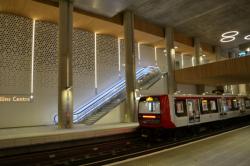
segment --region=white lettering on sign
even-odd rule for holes
[[[7,96],[8,95],[4,96],[0,96],[0,103],[3,102],[15,102],[17,103],[30,102],[32,101],[33,97],[29,96],[16,96],[18,95],[14,96],[16,95],[11,96]]]

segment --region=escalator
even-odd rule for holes
[[[76,123],[83,123],[89,125],[93,124],[101,118],[108,113],[114,108],[124,101],[126,96],[125,89],[125,81],[126,80],[122,79],[111,86],[111,87],[97,95],[91,100],[90,100],[81,107],[80,107],[73,112],[73,122]],[[149,67],[142,68],[136,71],[136,78],[138,83],[137,85],[139,89],[147,89],[163,77],[166,74],[161,73],[161,72],[158,67],[149,66]],[[54,122],[57,123],[58,116],[56,114],[54,117]]]

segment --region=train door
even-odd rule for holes
[[[240,97],[238,99],[238,103],[240,112],[244,115],[246,113],[245,104],[244,98]]]
[[[191,125],[197,123],[201,122],[200,121],[200,115],[199,104],[199,100],[197,99],[187,99],[186,102],[187,109],[188,119],[188,124]]]

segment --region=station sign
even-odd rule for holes
[[[0,103],[28,103],[33,101],[33,96],[31,95],[0,95]]]

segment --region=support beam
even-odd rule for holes
[[[195,56],[195,65],[200,65],[200,58],[202,55],[202,50],[200,40],[199,38],[194,38],[194,42]],[[196,84],[196,90],[197,94],[201,94],[204,93],[205,89],[205,85],[198,84],[197,86]]]
[[[135,66],[135,57],[134,38],[134,14],[130,11],[125,11],[123,17],[124,32],[125,50],[125,68],[126,88],[126,103],[124,115],[123,120],[125,122],[131,122],[135,120],[135,113],[136,109],[135,104],[135,85],[136,80],[135,71],[136,71]]]
[[[72,128],[73,124],[73,119],[72,121],[73,114],[73,110],[72,77],[72,34],[73,24],[72,20],[73,10],[73,0],[59,0],[59,50],[58,59],[59,63],[58,74],[58,127],[61,128]]]
[[[202,54],[202,52],[200,40],[199,38],[194,38],[194,43],[195,57],[195,65],[200,65],[200,57]]]
[[[172,94],[176,92],[177,88],[176,82],[175,79],[175,57],[174,40],[174,32],[172,27],[169,27],[165,28],[165,36],[167,52],[167,59],[168,77],[167,85],[168,89],[168,94]]]

